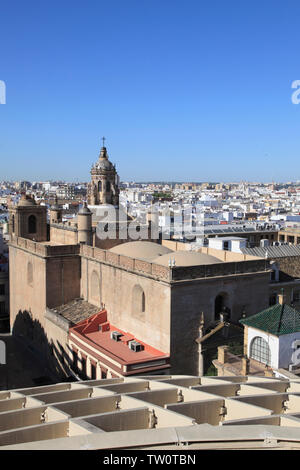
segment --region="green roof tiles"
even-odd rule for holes
[[[300,332],[300,312],[299,312],[290,306],[286,304],[276,304],[250,317],[240,320],[243,325],[256,328],[269,333],[277,336],[294,333],[295,332]]]

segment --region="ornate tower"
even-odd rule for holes
[[[91,170],[91,181],[88,186],[88,206],[95,206],[105,204],[109,204],[119,207],[119,178],[115,166],[109,161],[106,147],[104,145],[104,137],[103,140],[103,145],[101,149],[98,161],[93,166]]]

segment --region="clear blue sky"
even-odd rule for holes
[[[256,0],[246,2],[239,0],[108,0],[15,1],[1,3],[0,36],[0,79],[5,81],[7,89],[6,105],[0,105],[0,144],[1,166],[0,179],[44,180],[49,179],[88,180],[91,164],[97,160],[101,143],[100,138],[104,135],[111,160],[115,163],[122,180],[257,181],[287,181],[300,179],[300,105],[291,104],[292,82],[300,78],[300,5],[298,1]]]

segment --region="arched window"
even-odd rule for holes
[[[110,192],[110,190],[111,186],[109,181],[107,181],[106,184],[106,192]]]
[[[91,277],[91,293],[90,291],[91,298],[95,303],[100,304],[100,282],[98,273],[95,271],[93,271]]]
[[[145,315],[146,305],[145,293],[140,285],[135,285],[133,289],[132,296],[132,313],[133,315],[138,317],[141,319],[143,319]]]
[[[36,233],[36,217],[34,215],[30,215],[28,219],[28,232],[29,234],[33,234]]]
[[[12,215],[12,233],[16,232],[15,231],[15,217],[16,216]]]
[[[101,192],[102,190],[102,183],[100,180],[98,183],[98,192]]]
[[[33,285],[33,266],[31,262],[28,262],[27,267],[27,284],[31,286]]]
[[[269,346],[266,340],[261,337],[255,337],[252,341],[250,347],[250,358],[257,360],[259,362],[266,364],[270,364],[271,358],[271,354]]]

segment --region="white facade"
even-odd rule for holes
[[[258,337],[262,338],[268,345],[270,356],[270,362],[268,365],[275,369],[283,368],[284,369],[289,369],[291,365],[300,367],[300,348],[298,355],[297,351],[300,346],[300,332],[277,336],[268,333],[248,326],[247,356],[250,358],[256,358],[252,356],[253,340]]]
[[[300,345],[300,336],[300,332],[290,334],[286,335],[281,335],[279,338],[279,348],[280,354],[279,367],[288,369],[290,365],[292,365],[300,367],[300,356],[298,360],[298,354],[295,353]],[[299,346],[298,347],[297,342],[299,342]],[[299,357],[300,355],[300,348],[299,350]]]
[[[279,338],[276,336],[255,328],[249,327],[248,328],[247,354],[250,359],[252,356],[251,350],[253,345],[253,341],[257,336],[265,340],[269,348],[270,354],[270,361],[269,365],[273,368],[278,369],[279,367]]]
[[[241,248],[245,248],[247,245],[247,240],[246,238],[236,237],[216,237],[214,238],[210,238],[209,241],[209,247],[212,248],[220,250],[226,250],[238,253],[242,253]]]

